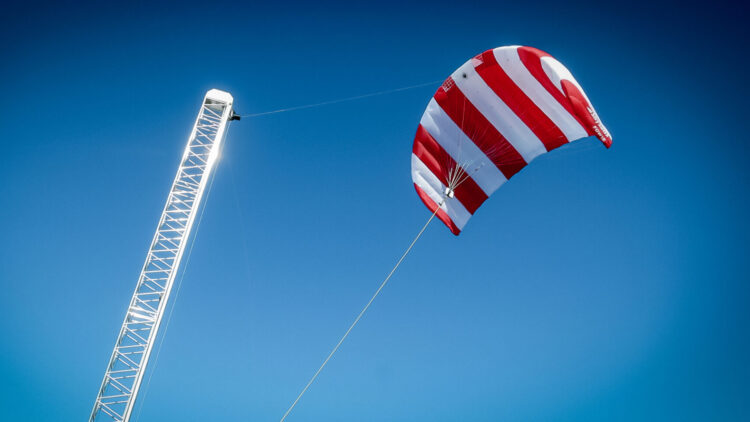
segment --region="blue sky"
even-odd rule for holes
[[[747,420],[750,416],[747,357],[750,353],[746,243],[749,237],[746,125],[745,18],[728,3],[695,8],[649,2],[619,6],[602,3],[382,3],[365,5],[318,3],[156,5],[144,2],[118,5],[36,4],[7,6],[0,18],[0,83],[6,100],[0,105],[4,162],[0,169],[0,380],[0,420],[82,420],[88,415],[187,136],[206,89],[230,90],[241,115],[441,80],[472,55],[500,45],[527,44],[552,53],[575,74],[615,138],[609,151],[592,138],[537,160],[489,199],[457,239],[441,224],[433,224],[375,304],[295,410],[288,421],[520,421]],[[411,143],[420,116],[436,85],[408,91],[334,105],[243,120],[232,125],[158,361],[137,412],[142,421],[278,420],[429,215],[414,192],[409,174]]]

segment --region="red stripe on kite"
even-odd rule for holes
[[[498,168],[508,179],[518,172],[527,164],[523,158],[511,144],[503,136],[465,96],[451,78],[447,78],[450,82],[447,92],[444,87],[440,87],[434,96],[436,102],[454,122]]]
[[[474,62],[479,63],[475,68],[477,72],[484,81],[492,90],[527,126],[541,140],[548,152],[568,142],[564,134],[555,124],[512,80],[496,60],[493,49],[480,54],[481,59]]]

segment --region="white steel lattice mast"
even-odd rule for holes
[[[91,414],[90,421],[128,421],[130,417],[182,257],[204,192],[212,170],[216,163],[229,120],[239,120],[232,110],[233,98],[229,93],[212,88],[206,95],[186,147],[138,281]]]

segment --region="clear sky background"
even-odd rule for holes
[[[202,95],[212,87],[229,90],[241,115],[442,80],[472,55],[500,45],[529,44],[553,54],[575,74],[615,138],[609,151],[593,138],[539,159],[503,187],[478,212],[457,239],[440,223],[433,225],[287,421],[521,421],[750,420],[747,243],[750,236],[747,163],[747,14],[731,4],[638,3],[470,2],[267,3],[131,4],[6,4],[0,14],[0,121],[3,158],[0,180],[0,421],[75,421],[87,419]],[[277,421],[430,214],[415,194],[410,177],[410,154],[414,130],[437,85],[330,106],[247,119],[232,125],[163,346],[135,411],[141,421]]]

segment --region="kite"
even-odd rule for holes
[[[549,54],[535,48],[523,46],[507,46],[485,51],[463,64],[441,85],[430,101],[421,119],[414,141],[411,160],[412,179],[417,192],[424,203],[455,235],[459,234],[475,211],[502,185],[538,156],[568,143],[594,135],[609,149],[612,139],[581,87],[567,68]]]

